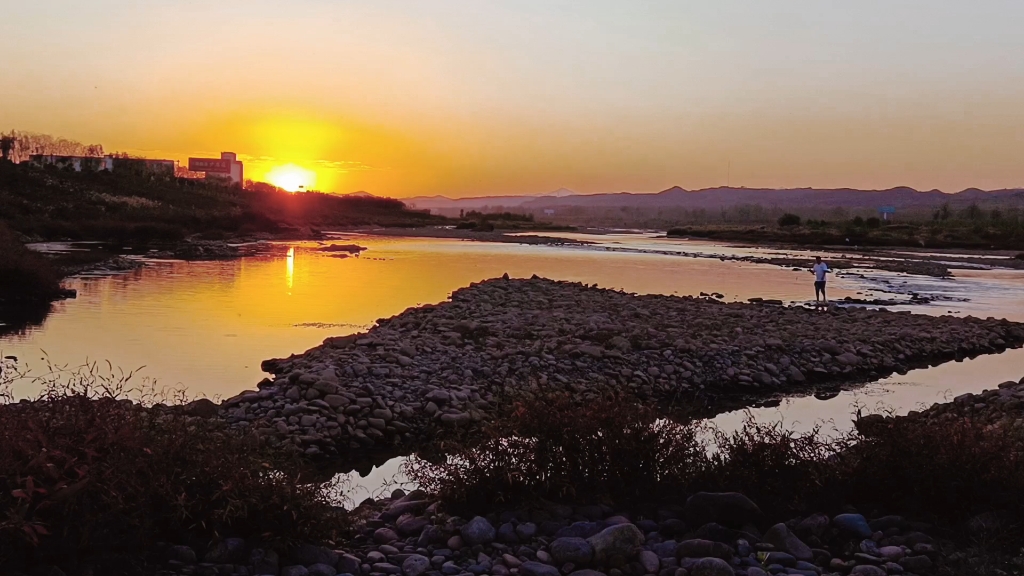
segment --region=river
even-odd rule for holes
[[[72,367],[92,361],[135,373],[132,383],[185,390],[188,395],[224,398],[253,387],[263,376],[260,361],[302,352],[327,338],[366,330],[378,319],[395,315],[409,307],[442,301],[459,287],[506,273],[514,277],[540,276],[581,282],[638,293],[693,295],[718,292],[728,301],[758,297],[800,304],[814,297],[809,272],[734,259],[748,257],[786,257],[839,256],[831,253],[732,246],[720,243],[658,238],[651,234],[565,235],[595,243],[585,246],[490,243],[445,239],[339,235],[339,240],[368,248],[361,255],[343,258],[320,250],[319,242],[269,243],[260,255],[225,261],[197,262],[148,260],[143,268],[126,274],[72,278],[67,284],[78,291],[78,298],[59,303],[41,326],[0,339],[0,354],[18,357],[20,365],[39,375],[49,364]],[[788,399],[779,406],[748,411],[760,421],[780,421],[801,430],[819,423],[841,430],[849,429],[850,414],[859,407],[869,410],[884,406],[903,412],[965,392],[975,392],[1024,375],[1024,350],[909,372],[824,401],[812,397]],[[983,269],[957,270],[950,280],[863,269],[839,273],[829,283],[830,298],[895,298],[908,304],[892,307],[921,313],[990,316],[1024,321],[1024,270]],[[356,484],[368,493],[398,471],[394,461]],[[721,414],[714,422],[727,429],[736,427],[748,413]],[[16,385],[15,397],[32,396],[38,387],[29,379]],[[909,304],[910,293],[924,294],[936,300],[926,305]]]

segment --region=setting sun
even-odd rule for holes
[[[292,192],[296,192],[300,190],[311,190],[314,186],[316,182],[316,173],[293,164],[283,165],[271,169],[266,176],[267,181],[280,188]]]

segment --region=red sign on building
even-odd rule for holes
[[[190,158],[189,159],[189,171],[194,172],[199,172],[225,174],[231,174],[231,161],[226,159]]]

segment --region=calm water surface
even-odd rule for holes
[[[227,397],[254,386],[262,377],[261,360],[306,351],[327,337],[367,330],[380,318],[392,316],[412,306],[443,301],[457,288],[506,273],[514,277],[538,276],[582,282],[639,293],[692,295],[720,291],[728,301],[758,297],[800,303],[814,296],[809,272],[715,257],[790,256],[812,258],[815,252],[738,247],[708,242],[659,239],[651,235],[579,236],[599,243],[595,246],[535,246],[450,240],[360,236],[341,239],[368,247],[359,257],[339,258],[317,250],[318,243],[277,244],[266,255],[221,262],[149,261],[143,269],[124,275],[72,279],[79,298],[58,304],[44,324],[23,335],[0,338],[0,354],[18,356],[21,364],[37,372],[49,361],[72,366],[89,361],[107,362],[155,382],[157,386],[184,387],[192,396]],[[793,428],[808,429],[818,422],[848,430],[851,415],[858,406],[869,410],[882,405],[904,412],[967,391],[977,391],[1024,375],[1024,351],[1013,352],[918,370],[822,402],[812,397],[789,399],[780,406],[748,413],[761,421],[782,421]],[[830,297],[897,298],[916,291],[941,299],[931,305],[898,307],[920,313],[992,316],[1024,321],[1024,272],[1005,270],[958,270],[954,279],[936,279],[857,269],[857,274],[840,274],[829,282]],[[363,492],[372,492],[398,473],[398,459],[355,482]],[[724,414],[714,421],[725,429],[739,426],[747,412]],[[15,389],[21,398],[36,392],[28,382]]]

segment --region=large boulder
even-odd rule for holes
[[[734,576],[735,572],[729,563],[719,558],[703,558],[694,565],[691,571],[691,576]]]
[[[864,516],[857,514],[852,514],[848,513],[838,515],[834,517],[832,523],[840,532],[847,536],[852,536],[861,539],[870,538],[872,534],[872,530]]]
[[[550,553],[556,564],[557,565],[563,565],[567,563],[571,563],[578,566],[587,565],[592,561],[594,554],[594,548],[588,541],[578,537],[562,537],[554,540],[549,547]]]
[[[420,576],[431,569],[430,560],[425,556],[418,554],[412,554],[401,564],[402,571],[405,576]]]
[[[492,524],[485,518],[477,516],[464,525],[461,529],[460,533],[464,542],[471,546],[487,544],[493,542],[496,536],[496,530]]]
[[[788,553],[798,560],[809,561],[813,561],[813,554],[812,549],[790,531],[785,524],[780,523],[771,527],[763,536],[763,541],[773,545],[778,550]]]
[[[593,547],[595,562],[603,563],[616,556],[620,556],[628,560],[635,556],[640,550],[645,540],[643,533],[634,524],[619,524],[605,529],[587,540]]]
[[[712,522],[738,529],[748,524],[759,525],[764,521],[764,515],[757,505],[748,498],[742,494],[733,492],[725,493],[717,493],[701,492],[688,497],[683,512],[688,523],[692,526],[702,526]]]

